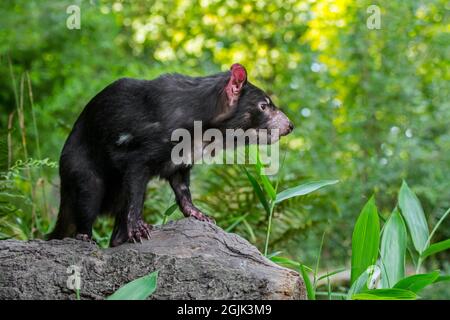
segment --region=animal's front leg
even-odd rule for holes
[[[196,208],[192,202],[191,196],[189,188],[189,178],[190,170],[185,170],[183,171],[179,171],[172,175],[169,179],[170,184],[175,194],[176,200],[179,207],[182,213],[187,217],[193,217],[201,221],[205,221],[215,223],[214,219],[201,212],[198,208]]]

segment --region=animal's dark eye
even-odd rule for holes
[[[268,106],[269,105],[265,102],[262,102],[260,104],[259,102],[259,107],[263,112]]]

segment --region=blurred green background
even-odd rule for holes
[[[449,2],[444,0],[414,1],[317,0],[225,1],[49,1],[18,0],[0,2],[0,118],[2,181],[0,185],[0,237],[25,239],[41,237],[50,229],[58,211],[58,171],[55,165],[64,142],[80,111],[97,92],[119,77],[153,78],[162,73],[177,72],[198,76],[227,70],[232,63],[238,62],[246,66],[251,81],[269,92],[277,105],[283,108],[296,125],[295,131],[283,140],[281,154],[286,156],[279,186],[286,188],[307,180],[339,179],[340,183],[312,195],[287,201],[276,208],[270,251],[282,251],[282,255],[313,264],[325,231],[322,268],[345,266],[349,263],[351,234],[355,219],[365,202],[374,193],[382,216],[391,212],[397,203],[397,192],[404,178],[421,199],[429,224],[433,226],[450,204],[450,191]],[[219,226],[238,233],[262,250],[267,221],[262,209],[246,177],[238,166],[198,166],[193,170],[192,189],[195,203],[215,218]],[[150,183],[145,209],[147,222],[161,223],[164,211],[175,201],[167,184],[155,180]],[[81,29],[69,30],[66,25],[69,5],[80,6]],[[111,229],[111,219],[103,218],[96,223],[96,239],[104,244]],[[377,5],[381,11],[381,29],[368,29],[369,5]],[[429,261],[428,268],[450,269],[449,254],[444,252]],[[446,220],[435,238],[436,242],[450,237],[450,221]],[[177,212],[170,219],[178,219],[182,215]]]

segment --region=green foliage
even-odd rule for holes
[[[356,222],[353,233],[352,240],[351,276],[351,284],[370,266],[375,264],[377,258],[380,238],[380,231],[379,220],[377,210],[375,203],[374,197],[371,197],[361,212]]]
[[[327,295],[329,299],[335,297],[358,300],[403,300],[418,299],[417,293],[427,287],[439,282],[450,282],[450,275],[440,275],[439,271],[423,274],[419,273],[420,263],[424,260],[424,255],[418,257],[416,274],[409,276],[405,276],[405,255],[407,247],[407,240],[408,232],[399,211],[395,208],[383,226],[381,243],[379,248],[380,231],[377,210],[374,197],[371,197],[362,210],[354,228],[352,243],[351,286],[347,293],[341,292],[333,292],[330,283],[330,278],[346,270],[335,270],[319,277],[319,266],[323,243],[323,236],[318,255],[315,270],[306,267],[301,262],[278,256],[271,257],[271,261],[297,269],[303,278],[309,299],[315,299],[319,295]],[[448,249],[447,242],[443,241],[437,244],[436,249],[429,253],[429,255]],[[327,292],[318,291],[318,281],[327,279]],[[411,197],[415,199],[416,205],[420,206],[420,202],[411,190]],[[307,271],[312,272],[314,279],[312,284]],[[447,215],[447,211],[437,225],[437,228]],[[374,264],[379,259],[378,265]],[[433,231],[437,230],[436,226]]]
[[[393,286],[395,288],[403,289],[412,291],[416,293],[428,286],[436,282],[439,277],[439,273],[440,272],[436,271],[431,273],[425,274],[418,274],[403,278]]]
[[[307,296],[309,300],[315,300],[315,290],[312,284],[308,274],[305,269],[304,265],[300,264],[300,269],[302,277],[304,281],[307,292]]]
[[[292,261],[299,259],[303,264],[314,265],[324,230],[329,240],[323,251],[329,270],[340,269],[349,262],[353,225],[365,199],[375,192],[381,220],[386,221],[381,238],[380,256],[381,284],[386,286],[383,268],[392,263],[388,272],[401,275],[401,266],[391,261],[392,255],[402,261],[402,248],[390,249],[388,237],[403,239],[401,227],[392,220],[392,208],[398,206],[412,244],[407,246],[406,266],[414,264],[417,271],[448,268],[450,225],[445,210],[450,207],[450,149],[448,79],[449,14],[444,0],[376,1],[381,10],[381,30],[371,30],[366,27],[368,0],[266,1],[129,1],[114,0],[76,1],[81,10],[81,30],[66,29],[67,1],[33,0],[0,1],[0,4],[0,127],[0,238],[41,238],[50,228],[58,211],[58,172],[55,166],[63,144],[80,111],[95,94],[113,80],[125,76],[151,79],[165,72],[181,72],[196,76],[228,69],[231,63],[240,62],[248,68],[250,81],[268,90],[276,104],[281,105],[296,126],[294,132],[281,140],[281,154],[285,155],[282,173],[274,179],[260,175],[259,168],[247,168],[248,172],[233,166],[196,166],[192,179],[193,200],[226,230],[239,233],[260,248],[279,250]],[[182,217],[178,209],[170,213],[174,200],[169,186],[154,180],[148,186],[149,196],[145,203],[145,219],[154,224]],[[334,177],[340,180],[339,187],[288,199],[276,202],[277,185],[289,190],[319,177]],[[102,217],[95,225],[94,238],[106,246],[113,221]],[[26,167],[28,160],[50,158],[47,164]],[[399,196],[397,186],[406,178],[419,197],[414,196],[405,182]],[[331,292],[331,297],[344,297],[348,292]]]
[[[428,245],[428,239],[429,235],[428,226],[426,222],[423,210],[420,203],[418,199],[415,195],[409,188],[404,180],[399,194],[399,205],[405,218],[407,224],[416,250],[417,250],[420,255],[427,247]]]
[[[166,223],[168,218],[178,209],[178,205],[176,203],[174,204],[173,204],[169,207],[167,209],[164,213],[163,216],[164,216],[162,224],[164,224]]]
[[[423,259],[429,256],[437,253],[442,251],[450,249],[450,239],[449,239],[433,244],[427,248],[427,249],[422,252],[421,257]]]
[[[414,300],[418,297],[414,292],[407,290],[394,288],[392,289],[378,289],[363,293],[359,293],[352,296],[352,299],[357,300]]]
[[[24,162],[19,160],[7,171],[0,174],[0,239],[15,237],[21,239],[33,238],[35,235],[42,236],[47,233],[50,222],[49,217],[45,215],[45,211],[42,208],[44,202],[40,202],[39,192],[41,195],[45,187],[42,180],[35,182],[34,177],[40,172],[42,168],[55,168],[56,164],[48,159],[40,160],[29,159]],[[37,203],[42,206],[38,211],[37,207]]]
[[[382,273],[381,277],[382,287],[387,288],[393,287],[394,284],[400,279],[404,278],[405,272],[405,263],[407,244],[407,231],[402,218],[398,210],[394,208],[394,211],[384,225],[381,241],[380,254],[380,266]]]
[[[278,184],[278,179],[274,187],[267,176],[262,173],[262,164],[259,158],[258,150],[256,148],[256,157],[257,161],[255,166],[256,168],[257,177],[252,176],[244,167],[247,177],[265,210],[268,216],[266,239],[264,249],[264,255],[267,256],[272,225],[272,221],[275,205],[281,202],[294,197],[303,196],[313,192],[325,186],[335,184],[339,181],[335,180],[328,180],[305,183],[292,188],[287,189],[277,194]]]
[[[106,299],[109,300],[146,300],[156,290],[157,286],[158,271],[154,271],[148,275],[141,277],[130,282],[121,287]]]
[[[281,192],[276,195],[275,203],[279,203],[290,198],[299,196],[306,195],[325,186],[334,184],[338,183],[338,180],[323,180],[325,181],[320,181],[308,182],[297,186],[292,188],[287,189]]]

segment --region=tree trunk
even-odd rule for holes
[[[71,239],[45,241],[35,240],[26,242],[14,240],[0,241],[0,299],[76,299],[75,291],[70,286],[74,266],[79,267],[81,283],[80,299],[103,299],[128,282],[159,269],[158,286],[151,299],[305,299],[305,290],[303,282],[297,273],[279,266],[262,256],[256,248],[238,235],[225,232],[217,226],[190,218],[168,223],[154,229],[151,234],[151,240],[136,244],[128,243],[115,248],[101,249],[94,244]]]

